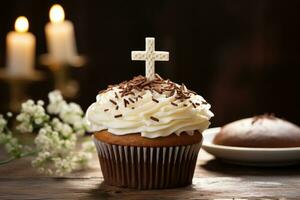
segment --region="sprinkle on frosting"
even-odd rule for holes
[[[170,103],[174,106],[178,106],[179,105],[173,102]]]
[[[130,103],[129,102],[127,99],[123,99],[124,103],[124,107],[128,107],[126,106]]]
[[[150,115],[150,119],[154,121],[159,122],[159,119],[155,117],[151,116]]]
[[[148,90],[152,92],[152,93],[155,92],[159,94],[164,94],[162,93],[170,92],[169,93],[168,97],[173,96],[176,92],[176,99],[184,100],[190,98],[191,94],[196,94],[194,91],[188,90],[184,84],[180,85],[180,86],[173,82],[168,79],[166,80],[162,79],[158,74],[156,74],[155,79],[151,81],[147,80],[146,77],[140,75],[133,78],[132,80],[123,82],[118,85],[110,85],[107,90],[103,90],[99,92],[100,94],[109,91],[113,88],[117,86],[121,91],[121,97],[125,97],[131,95],[135,96],[134,95],[136,94],[132,91],[135,90],[140,91],[144,90]],[[129,98],[127,99],[133,103],[134,103],[133,99]],[[135,98],[141,98],[143,97],[139,95]],[[115,102],[111,101],[112,103]]]
[[[115,105],[117,105],[117,104],[114,100],[110,99],[109,101]]]
[[[135,102],[132,98],[128,98],[131,103],[135,103]],[[133,94],[134,94],[134,93],[133,92]]]
[[[117,85],[109,85],[107,89],[99,92],[99,94],[104,94],[102,93],[108,92],[114,89],[114,88],[118,88],[120,92],[121,99],[123,99],[124,105],[125,108],[132,103],[133,104],[139,101],[139,100],[144,98],[139,94],[135,94],[138,92],[145,91],[150,91],[151,93],[166,94],[166,98],[170,97],[176,94],[175,99],[181,101],[179,102],[183,102],[186,100],[195,108],[201,105],[199,102],[194,103],[193,101],[189,100],[192,94],[196,95],[195,91],[188,90],[184,84],[179,85],[169,80],[169,79],[165,80],[156,74],[154,80],[149,80],[145,77],[140,75],[135,77],[129,81],[125,81]],[[117,102],[119,98],[118,92],[114,92],[115,100],[109,99],[112,104],[116,105],[115,110],[119,110],[119,106]],[[152,96],[152,101],[156,103],[160,102]],[[178,104],[174,102],[171,102],[171,105],[178,106]],[[150,118],[155,121],[159,119],[154,117]],[[202,104],[208,104],[206,101],[201,101]],[[187,107],[188,106],[185,102],[183,106]],[[117,118],[121,116],[117,115],[114,117]],[[129,108],[134,109],[134,106]]]
[[[152,101],[156,102],[154,103],[159,103],[159,101],[157,99],[153,98],[152,97]]]
[[[115,98],[118,99],[119,97],[117,93],[115,91],[114,95],[115,93]]]
[[[148,80],[143,76],[135,76],[132,80],[126,81],[116,85],[109,85],[107,89],[100,91],[97,97],[97,101],[88,108],[86,116],[89,123],[90,131],[94,131],[107,130],[112,133],[118,135],[122,135],[140,132],[141,136],[150,138],[163,137],[167,136],[173,133],[180,135],[183,131],[193,135],[194,130],[201,132],[209,126],[209,121],[213,114],[210,110],[210,105],[201,96],[190,90],[183,84],[179,85],[167,79],[163,79],[157,74],[153,80]]]
[[[192,105],[195,109],[197,107],[194,102],[193,103],[190,99],[189,101]]]

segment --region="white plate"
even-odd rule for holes
[[[219,126],[218,128],[210,128],[203,132],[204,141],[203,142],[203,149],[217,158],[221,159],[227,162],[238,164],[246,165],[259,166],[280,166],[296,164],[300,163],[300,147],[284,148],[256,148],[238,147],[219,145],[213,144],[212,142],[215,136],[220,130]]]

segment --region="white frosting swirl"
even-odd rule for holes
[[[186,132],[191,135],[196,130],[200,132],[208,128],[210,124],[209,119],[214,116],[210,109],[210,105],[199,95],[195,94],[191,94],[190,98],[184,100],[176,99],[176,91],[173,96],[167,97],[169,95],[156,93],[149,90],[133,91],[136,95],[129,95],[125,97],[121,97],[121,90],[116,86],[110,90],[97,95],[96,102],[91,105],[86,112],[86,117],[91,131],[96,131],[107,130],[111,133],[117,135],[122,135],[136,133],[141,133],[141,136],[149,138],[164,137],[174,133],[178,135],[182,132]],[[127,99],[130,103],[125,106],[124,99]],[[130,98],[136,102],[132,103],[128,99]],[[137,96],[143,97],[136,101]]]

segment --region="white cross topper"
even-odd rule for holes
[[[155,51],[155,38],[146,37],[146,50],[144,51],[132,51],[131,54],[131,59],[134,60],[145,61],[146,63],[146,78],[149,80],[154,80],[155,78],[155,61],[168,61],[169,59],[169,52],[163,51]]]

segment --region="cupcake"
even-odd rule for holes
[[[243,119],[230,123],[222,127],[220,132],[216,136],[213,141],[214,144],[229,146],[243,147],[262,148],[279,148],[296,147],[300,147],[300,128],[296,125],[292,123],[282,119],[278,118],[273,115],[261,115]]]
[[[130,188],[147,189],[172,188],[191,184],[199,150],[202,143],[202,131],[208,128],[210,124],[209,120],[214,114],[209,110],[210,106],[201,96],[186,88],[186,86],[177,84],[169,80],[165,80],[156,74],[152,77],[137,76],[131,80],[123,82],[119,84],[110,86],[98,94],[95,102],[88,109],[86,113],[86,118],[90,127],[94,134],[94,141],[97,148],[100,163],[105,183],[111,185]]]

